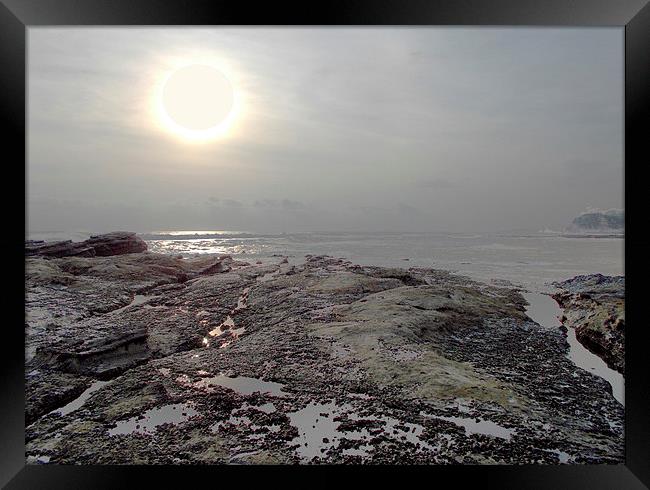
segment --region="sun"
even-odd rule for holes
[[[186,140],[193,141],[206,141],[214,139],[227,133],[237,113],[238,95],[230,79],[218,68],[209,64],[191,63],[172,69],[159,85],[156,96],[157,100],[158,115],[165,128],[172,133]]]

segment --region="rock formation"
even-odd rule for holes
[[[142,252],[148,249],[145,242],[133,232],[114,232],[106,234],[92,236],[87,240],[80,242],[65,241],[49,242],[30,240],[26,241],[25,252],[27,256],[31,256],[38,255],[48,257],[65,257],[72,256],[87,257],[119,255]]]
[[[395,269],[354,265],[341,259],[310,255],[304,260],[252,265],[221,256],[180,257],[144,252],[95,257],[33,255],[26,259],[26,449],[28,461],[73,464],[354,463],[522,464],[539,463],[621,463],[623,459],[623,407],[612,397],[609,383],[577,367],[567,357],[568,345],[562,332],[541,327],[525,316],[525,301],[515,289],[479,283],[444,271],[423,268]]]
[[[563,290],[552,296],[564,310],[563,324],[575,328],[576,338],[589,350],[603,359],[610,368],[624,374],[625,366],[625,296],[624,276],[606,276],[599,274],[594,274],[575,277],[566,281],[554,284]]]

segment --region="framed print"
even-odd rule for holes
[[[15,147],[19,158],[7,159],[6,214],[25,235],[8,232],[12,270],[7,276],[4,399],[2,481],[9,488],[115,487],[139,475],[165,483],[226,472],[329,471],[379,476],[397,471],[497,488],[648,488],[649,432],[643,312],[646,240],[643,235],[645,134],[648,106],[650,8],[643,2],[348,2],[299,8],[197,1],[3,1],[2,11],[2,103],[6,145]]]

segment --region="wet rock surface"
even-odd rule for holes
[[[623,408],[611,395],[607,383],[572,364],[566,357],[568,345],[561,332],[542,328],[525,316],[525,301],[515,289],[486,285],[436,269],[363,267],[332,257],[308,256],[303,264],[279,258],[273,263],[251,265],[228,257],[205,256],[189,259],[145,252],[104,257],[29,257],[26,262],[27,460],[34,463],[129,464],[439,463],[444,464],[623,463]],[[58,411],[82,394],[83,401]]]
[[[31,240],[27,241],[25,245],[26,256],[66,257],[71,256],[89,257],[102,256],[109,256],[142,252],[148,249],[145,242],[133,232],[113,232],[106,234],[92,236],[87,240],[80,242],[72,242],[71,240],[54,242],[35,241]]]
[[[624,375],[625,367],[625,295],[624,276],[606,276],[599,274],[594,274],[575,277],[566,281],[554,283],[561,291],[552,296],[564,310],[563,324],[575,328],[577,340],[589,350],[603,359],[610,368]]]

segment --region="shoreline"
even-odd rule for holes
[[[27,258],[27,343],[36,353],[27,365],[27,456],[33,461],[60,463],[309,463],[369,463],[508,464],[617,463],[623,461],[623,407],[611,396],[607,382],[575,366],[567,357],[568,344],[562,331],[545,329],[528,318],[524,298],[513,288],[485,284],[441,270],[418,267],[406,269],[354,265],[347,260],[309,255],[303,265],[278,256],[275,264],[251,264],[225,256],[206,256],[187,259],[146,252],[99,257]],[[84,403],[63,415],[53,412],[87,394]],[[109,381],[97,388],[96,380]]]

